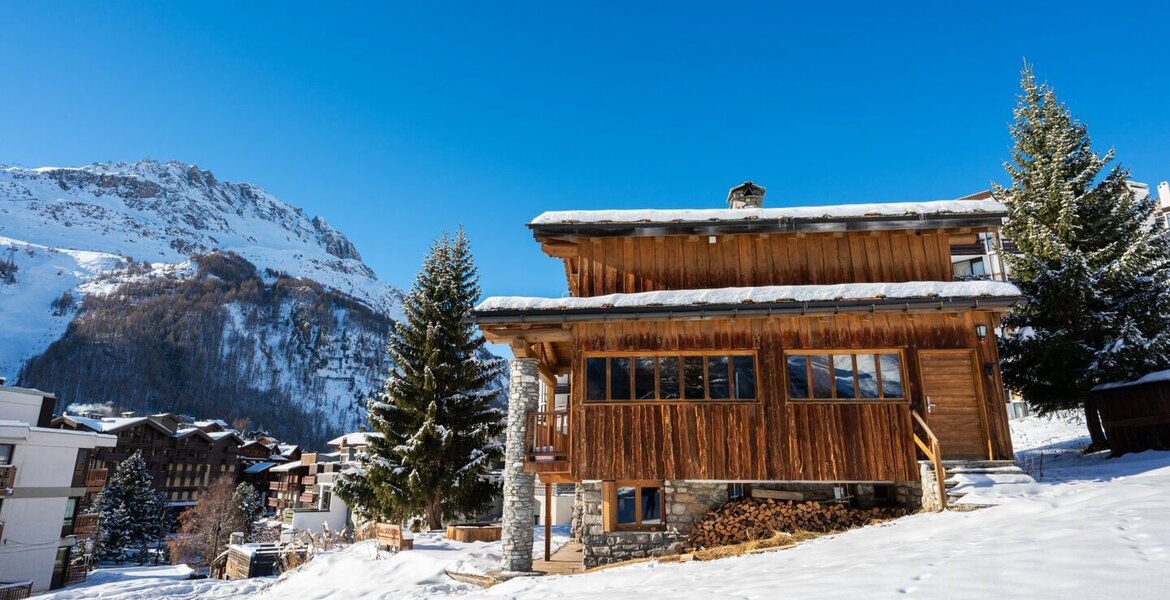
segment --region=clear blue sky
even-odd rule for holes
[[[487,294],[560,295],[564,287],[562,266],[542,256],[523,224],[544,209],[625,207],[718,207],[729,187],[748,178],[768,187],[768,205],[938,199],[964,195],[1005,179],[1001,165],[1011,145],[1007,130],[1024,56],[1088,125],[1099,150],[1113,146],[1138,181],[1170,180],[1170,10],[1163,5],[990,2],[833,4],[470,2],[376,8],[352,3],[195,2],[5,3],[0,33],[0,162],[30,166],[82,164],[100,160],[173,159],[196,163],[226,180],[253,182],[327,220],[347,234],[383,279],[407,287],[432,237],[463,223],[473,237]]]

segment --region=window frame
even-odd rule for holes
[[[581,372],[583,376],[582,401],[590,406],[645,404],[726,404],[743,405],[761,402],[760,367],[761,363],[757,349],[722,349],[718,350],[644,350],[584,352],[581,357]],[[751,356],[753,361],[754,398],[736,399],[735,372],[735,356]],[[721,399],[712,398],[708,357],[727,357],[729,398]],[[686,398],[685,361],[687,357],[703,357],[703,377],[704,399]],[[616,399],[612,397],[611,381],[612,375],[611,358],[629,358],[630,399]],[[637,399],[636,365],[638,357],[654,359],[654,399]],[[678,358],[678,398],[661,398],[661,379],[660,370],[661,358]],[[588,399],[588,363],[589,359],[605,359],[605,384],[604,399]]]
[[[643,531],[660,531],[665,529],[666,521],[666,496],[665,481],[655,480],[616,480],[602,482],[602,504],[603,528],[606,532]],[[631,487],[635,489],[635,524],[618,524],[617,509],[617,489]],[[642,524],[642,488],[657,488],[659,492],[658,523],[650,524]]]
[[[909,381],[906,358],[907,352],[905,348],[834,348],[800,349],[785,349],[781,355],[782,391],[786,402],[826,404],[910,404]],[[813,362],[810,358],[815,355],[828,355],[830,373],[833,368],[834,356],[849,355],[853,364],[853,398],[838,398],[836,380],[830,376],[830,385],[831,397],[827,398],[814,397]],[[863,398],[859,396],[860,391],[857,358],[860,354],[873,356],[879,395],[872,398]],[[899,362],[900,385],[902,393],[900,397],[886,397],[880,357],[883,354],[897,354]],[[808,398],[793,398],[790,389],[788,362],[789,356],[804,356]]]

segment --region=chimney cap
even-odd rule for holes
[[[766,189],[750,181],[745,182],[730,189],[728,193],[727,201],[729,207],[734,209],[743,208],[758,208],[762,207]]]

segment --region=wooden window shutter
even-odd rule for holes
[[[617,522],[616,489],[616,482],[612,481],[602,481],[602,502],[601,506],[603,526],[604,531],[608,532],[616,530]]]

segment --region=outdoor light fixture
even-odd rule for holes
[[[981,342],[986,339],[988,330],[987,325],[983,324],[978,324],[975,326],[976,338]]]

